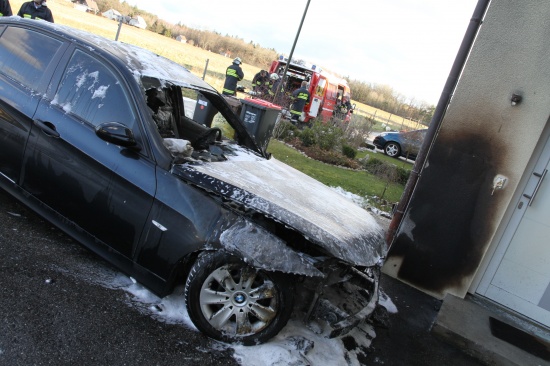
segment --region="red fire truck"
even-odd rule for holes
[[[327,72],[315,65],[309,65],[303,61],[295,62],[293,60],[288,66],[287,72],[284,85],[284,94],[288,96],[296,89],[300,87],[302,81],[308,81],[310,96],[310,102],[305,106],[304,111],[300,120],[305,123],[309,122],[312,118],[317,118],[325,122],[336,119],[342,121],[349,122],[353,107],[345,107],[342,102],[344,98],[351,102],[351,96],[350,89],[345,79],[338,77]],[[281,55],[278,60],[273,61],[269,70],[269,75],[275,73],[282,77],[286,66],[289,60]],[[283,97],[271,101],[283,108],[288,108],[291,101],[287,98]]]

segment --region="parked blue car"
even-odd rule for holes
[[[378,149],[383,150],[385,154],[391,157],[398,158],[401,156],[411,159],[415,159],[422,145],[427,129],[420,130],[416,130],[407,132],[384,132],[374,138],[373,143]]]

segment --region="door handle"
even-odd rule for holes
[[[540,178],[539,179],[539,180],[532,194],[532,195],[523,194],[523,196],[529,199],[528,206],[531,206],[542,183],[548,171],[549,170],[545,169],[542,174],[534,172],[533,175]]]
[[[36,126],[40,128],[46,135],[53,137],[60,137],[60,136],[59,132],[57,132],[54,125],[50,122],[45,122],[41,120],[37,119],[34,119],[33,122]]]

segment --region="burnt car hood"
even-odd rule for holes
[[[369,213],[345,197],[316,180],[281,162],[274,158],[265,159],[243,148],[233,145],[230,154],[224,154],[228,160],[220,162],[198,162],[173,165],[172,173],[189,182],[253,209],[277,220],[298,231],[310,241],[321,247],[333,256],[355,265],[370,266],[381,263],[381,259],[385,256],[385,243],[383,239],[383,230]]]

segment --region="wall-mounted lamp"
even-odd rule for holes
[[[514,106],[518,104],[522,101],[522,96],[514,93],[511,98],[511,105]]]

